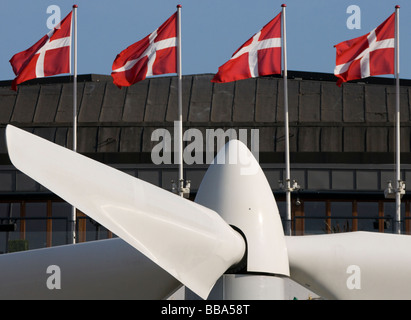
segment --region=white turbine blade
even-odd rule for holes
[[[14,166],[116,234],[171,274],[201,297],[206,298],[218,278],[231,266],[241,260],[245,251],[245,243],[241,235],[235,231],[214,211],[105,165],[12,126],[8,125],[6,130],[7,144],[10,158]]]
[[[349,232],[345,233],[319,235],[286,237],[287,246],[290,265],[291,278],[314,292],[327,299],[411,299],[411,237],[407,235],[402,235],[366,232]]]
[[[87,242],[79,244],[62,246],[18,252],[0,255],[0,300],[23,300],[80,299],[137,299],[141,300],[164,299],[177,289],[181,283],[138,251],[118,237],[113,239]]]

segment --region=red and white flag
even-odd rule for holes
[[[212,82],[223,83],[272,74],[281,74],[281,17],[282,13],[279,13],[276,17],[267,24],[257,33],[240,47],[227,62],[220,67],[217,73],[212,80]]]
[[[116,56],[112,66],[112,73],[113,81],[118,87],[129,86],[139,81],[143,80],[148,76],[172,73],[177,73],[177,11],[155,31],[141,40],[131,45]]]
[[[17,85],[23,82],[31,79],[44,77],[71,72],[71,30],[72,12],[70,12],[58,25],[30,48],[14,55],[10,60],[14,72],[16,76],[12,83],[12,89],[17,91]]]
[[[394,74],[395,50],[395,13],[394,13],[380,25],[369,33],[360,37],[342,42],[336,45],[336,66],[334,70],[334,75],[338,78],[337,85],[340,86],[344,82],[352,80],[365,78],[371,76],[387,74]]]

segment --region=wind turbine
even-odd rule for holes
[[[288,277],[327,299],[411,299],[411,237],[405,235],[362,232],[308,236],[285,236],[274,197],[262,170],[250,151],[239,140],[231,140],[220,150],[203,179],[194,202],[188,200],[8,124],[6,131],[7,146],[10,158],[15,167],[116,234],[117,238],[0,255],[0,299],[163,299],[184,284],[202,298],[206,299],[217,280],[223,276],[224,299],[284,299],[284,280]],[[50,290],[46,285],[48,275],[46,271],[49,266],[59,266],[62,281],[60,290]],[[354,271],[359,282],[353,287],[351,282]]]

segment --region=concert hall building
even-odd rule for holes
[[[297,182],[300,188],[292,193],[292,234],[299,235],[355,231],[359,230],[390,233],[394,232],[395,200],[383,194],[390,180],[395,187],[395,80],[391,78],[370,78],[344,84],[338,88],[334,74],[290,72],[288,80],[291,178]],[[5,126],[11,124],[68,148],[72,148],[73,126],[73,91],[72,76],[37,79],[20,85],[17,92],[10,90],[11,81],[0,82],[0,253],[54,246],[68,243],[69,225],[71,206],[15,168],[9,160],[5,138]],[[155,164],[151,156],[161,143],[152,132],[169,132],[174,143],[174,121],[178,120],[177,95],[177,77],[155,77],[121,89],[114,85],[110,76],[90,74],[78,76],[78,152],[172,192],[172,181],[178,181],[178,165],[171,163]],[[285,193],[281,186],[285,169],[285,151],[283,80],[278,76],[263,77],[222,84],[212,83],[212,73],[183,76],[183,130],[196,129],[203,137],[204,154],[212,146],[217,151],[214,133],[219,132],[232,138],[245,138],[249,147],[258,151],[258,157],[278,204],[282,218],[286,220],[285,207]],[[401,102],[401,180],[411,182],[411,80],[401,80],[400,98]],[[81,212],[77,212],[78,242],[114,237],[115,235]],[[206,160],[184,165],[184,177],[190,181],[190,199],[194,199],[202,179],[209,165]],[[401,200],[401,233],[411,234],[411,200],[406,190]]]

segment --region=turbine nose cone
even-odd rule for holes
[[[282,224],[276,202],[268,182],[257,160],[245,144],[238,140],[230,140],[218,153],[207,171],[199,188],[195,201],[219,213],[227,223],[240,229],[246,237],[248,254],[247,261],[247,271],[262,272],[289,275],[288,257]]]

